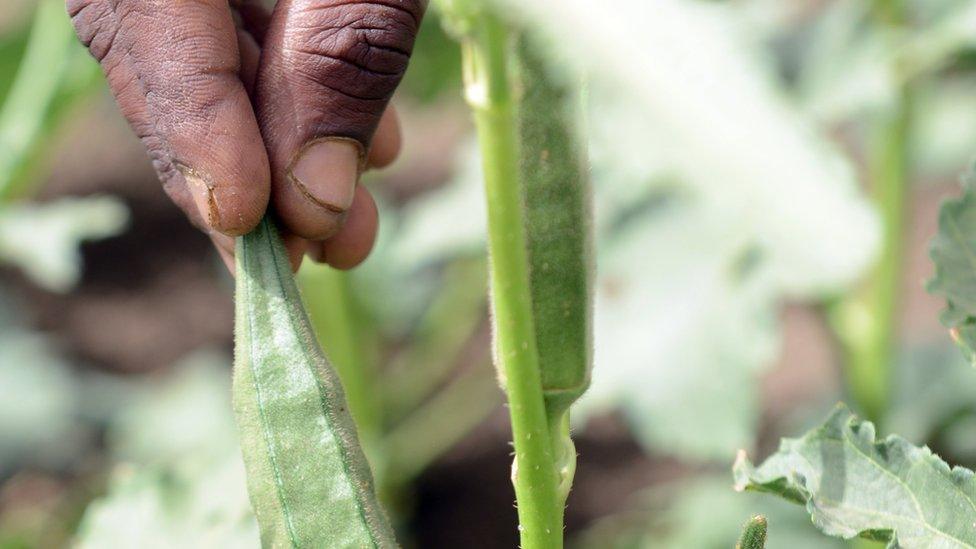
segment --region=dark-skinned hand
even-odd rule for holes
[[[378,222],[376,206],[369,192],[358,184],[361,172],[368,167],[383,167],[394,160],[400,148],[399,122],[388,102],[404,74],[427,0],[280,0],[271,12],[255,0],[66,0],[78,36],[101,65],[121,111],[143,143],[167,193],[195,224],[207,233],[231,268],[235,237],[251,231],[271,206],[296,270],[304,255],[344,270],[365,260],[375,240]]]

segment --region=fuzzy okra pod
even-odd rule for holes
[[[519,165],[535,333],[547,413],[555,419],[561,416],[589,387],[592,352],[592,261],[590,185],[585,151],[577,127],[581,117],[579,96],[572,84],[547,70],[531,40],[523,35],[518,41],[515,59],[522,95],[517,113],[519,132]]]
[[[234,404],[247,473],[249,495],[256,514],[264,547],[396,547],[394,535],[378,502],[370,469],[361,449],[351,415],[348,410],[338,376],[319,347],[302,304],[285,251],[273,223],[266,217],[255,231],[237,240],[235,373],[233,387]]]

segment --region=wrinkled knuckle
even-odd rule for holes
[[[391,3],[375,2],[338,3],[333,0],[316,2],[303,14],[307,19],[289,46],[299,61],[298,72],[319,84],[356,99],[367,100],[386,100],[392,94],[406,70],[418,28],[419,14],[401,5],[411,3],[386,0]]]
[[[67,0],[67,8],[78,37],[100,63],[106,58],[114,46],[119,30],[119,21],[117,15],[119,0]]]

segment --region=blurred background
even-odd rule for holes
[[[567,538],[573,547],[729,547],[750,514],[769,515],[769,548],[843,546],[815,532],[803,508],[731,490],[730,464],[739,448],[758,459],[823,419],[839,399],[918,445],[927,444],[952,464],[976,467],[976,378],[937,321],[943,302],[923,290],[933,270],[926,254],[943,197],[956,195],[976,147],[976,0],[746,0],[537,0],[508,10],[538,37],[553,68],[587,74],[587,119],[594,184],[598,258],[594,382],[574,416],[579,465],[567,512]],[[165,196],[138,141],[117,112],[97,67],[74,39],[61,0],[4,0],[0,13],[0,547],[257,547],[257,530],[249,510],[231,411],[232,281],[203,235],[195,231]],[[472,124],[460,94],[460,53],[442,29],[434,1],[397,100],[407,145],[396,165],[365,179],[382,207],[380,244],[365,265],[348,274],[306,264],[299,280],[323,345],[341,373],[384,499],[407,547],[516,547],[517,539],[507,415],[492,372],[485,296],[484,215]]]

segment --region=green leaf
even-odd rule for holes
[[[4,101],[15,78],[16,72],[27,43],[28,35],[26,26],[19,25],[13,29],[0,34],[0,105]]]
[[[413,50],[409,67],[399,88],[401,94],[423,104],[430,104],[437,100],[445,99],[446,92],[458,92],[461,80],[461,57],[458,45],[446,35],[439,21],[440,15],[439,10],[431,9],[424,15],[424,23],[420,28]]]
[[[234,403],[248,478],[248,490],[261,532],[262,544],[267,547],[395,547],[394,535],[377,500],[368,463],[363,454],[337,375],[319,348],[292,275],[287,255],[272,222],[266,218],[254,232],[237,240],[237,262],[235,373],[233,385]]]
[[[856,536],[889,543],[890,548],[976,547],[976,481],[972,471],[959,467],[952,469],[926,447],[917,448],[901,437],[893,435],[882,441],[876,440],[873,423],[860,421],[846,407],[839,405],[825,424],[799,439],[783,439],[779,451],[758,467],[754,467],[742,452],[734,467],[737,490],[753,490],[772,493],[806,506],[815,524],[826,534],[849,539]]]
[[[976,366],[976,179],[971,174],[963,182],[963,197],[946,201],[942,206],[939,217],[939,230],[931,244],[930,255],[935,265],[935,275],[926,288],[932,293],[944,296],[948,305],[941,315],[942,323],[949,329],[952,336],[970,362]]]
[[[743,530],[735,549],[765,549],[767,533],[767,521],[764,516],[759,515],[754,517],[744,526]]]

